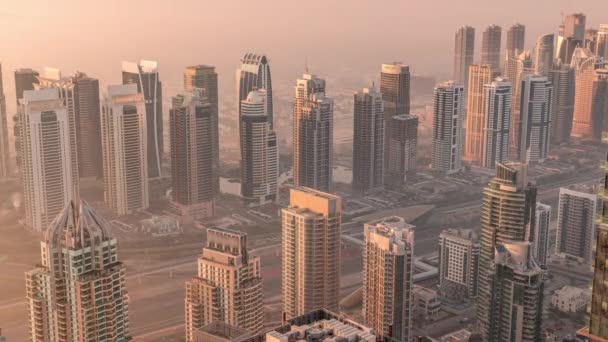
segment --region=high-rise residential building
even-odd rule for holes
[[[604,60],[608,60],[608,24],[600,24],[597,34],[595,50],[595,54],[604,59]]]
[[[171,206],[172,212],[186,222],[203,219],[213,216],[215,211],[214,183],[218,171],[214,162],[215,134],[213,113],[214,109],[210,101],[206,98],[204,89],[193,87],[184,94],[175,96],[173,100],[173,107],[170,112],[170,126],[172,178],[172,197]]]
[[[479,164],[483,161],[482,149],[482,145],[485,107],[486,103],[486,93],[484,87],[492,82],[492,67],[489,65],[484,65],[472,64],[469,69],[469,75],[468,86],[466,90],[467,94],[467,110],[465,126],[465,145],[463,159],[474,164]]]
[[[340,272],[341,220],[342,206],[340,197],[309,188],[298,187],[290,189],[290,205],[282,210],[282,256],[282,300],[283,314],[287,319],[321,308],[326,308],[334,311],[338,310],[338,306],[340,290]]]
[[[520,106],[522,95],[521,89],[522,81],[526,76],[534,73],[531,56],[529,51],[525,51],[515,56],[507,56],[505,60],[504,73],[507,79],[511,81],[512,91],[512,102],[511,106],[512,112],[511,119],[510,142],[509,140],[510,150],[510,156],[518,156],[518,143],[520,139],[520,132],[517,128],[521,125],[521,119]]]
[[[585,32],[586,18],[585,14],[581,13],[576,13],[565,16],[564,20],[562,25],[560,25],[559,32],[561,36],[566,37],[572,37],[578,40],[583,40]]]
[[[215,70],[215,66],[201,65],[187,67],[184,72],[184,89],[187,93],[195,89],[194,88],[204,89],[204,95],[210,103],[212,111],[211,114],[213,134],[214,139],[213,144],[213,166],[215,170],[219,170],[219,145],[219,116],[218,83],[218,75]],[[215,173],[213,176],[214,193],[219,195],[219,174]]]
[[[138,93],[143,94],[144,98],[146,126],[146,132],[147,136],[146,141],[146,157],[148,168],[147,173],[149,178],[156,178],[162,176],[162,160],[164,148],[163,139],[163,127],[162,84],[159,78],[158,66],[158,62],[154,61],[141,60],[139,63],[125,62],[122,63],[122,84],[136,84]]]
[[[453,74],[454,83],[466,85],[468,84],[469,70],[469,66],[473,63],[474,57],[475,35],[475,28],[468,26],[463,26],[456,31],[455,40]]]
[[[103,161],[101,143],[101,122],[99,80],[88,76],[85,73],[79,72],[71,77],[71,81],[74,85],[75,92],[74,97],[77,150],[79,177],[101,179],[103,178]]]
[[[104,174],[104,198],[106,203],[116,214],[121,215],[143,210],[149,206],[147,153],[146,149],[150,146],[147,142],[147,128],[145,98],[144,94],[140,93],[135,84],[109,86],[103,106],[101,123],[102,127],[102,143]]]
[[[392,216],[369,222],[364,225],[363,278],[362,298],[362,311],[365,324],[382,336],[389,337],[397,341],[411,341],[413,337],[412,326],[413,311],[414,235],[414,226],[406,223],[402,217]]]
[[[525,41],[525,25],[517,23],[512,26],[507,30],[506,37],[506,52],[508,56],[514,56],[524,51]]]
[[[24,91],[29,90],[34,90],[39,81],[38,80],[39,73],[29,68],[23,68],[15,71],[14,74],[15,83],[16,99],[17,109],[20,105],[20,101],[23,97]],[[20,160],[21,158],[20,147],[20,136],[19,138],[20,131],[19,116],[17,113],[13,118],[13,131],[15,139],[15,143],[16,163],[19,169],[21,164]]]
[[[222,322],[248,331],[254,334],[261,332],[264,320],[263,293],[260,259],[258,256],[251,256],[247,247],[247,233],[222,228],[207,228],[207,243],[198,259],[198,274],[186,283],[185,314],[186,342],[194,342],[197,329],[214,322]]]
[[[534,72],[540,74],[548,76],[553,67],[554,55],[554,45],[555,34],[546,34],[539,37],[536,41],[534,49]]]
[[[595,242],[596,234],[596,226],[595,217],[597,209],[597,195],[589,193],[577,191],[561,187],[559,195],[558,219],[557,224],[556,235],[555,254],[569,259],[573,259],[591,264],[594,256],[593,246]]]
[[[549,232],[551,217],[551,206],[539,202],[536,204],[535,219],[533,229],[529,238],[531,241],[532,255],[541,267],[545,267],[547,262],[547,258],[549,255]]]
[[[39,72],[29,68],[21,68],[14,71],[15,86],[16,96],[17,105],[19,105],[19,100],[23,99],[24,92],[28,90],[34,90],[36,85],[39,83],[38,78]]]
[[[481,147],[481,154],[482,156],[480,166],[487,168],[494,168],[497,163],[503,163],[509,160],[509,143],[511,127],[512,105],[512,83],[508,80],[498,77],[492,83],[484,85],[484,97],[485,103],[483,109],[483,121]]]
[[[237,94],[237,112],[240,116],[240,109],[241,101],[246,100],[250,92],[254,90],[262,89],[266,89],[266,98],[265,100],[267,112],[267,118],[273,130],[273,111],[272,88],[270,65],[270,61],[269,57],[263,54],[259,54],[248,52],[242,57],[240,65],[236,72]]]
[[[385,132],[384,115],[382,95],[374,88],[365,88],[354,95],[353,154],[353,173],[352,186],[353,190],[360,194],[366,194],[368,191],[381,188],[384,184],[384,146]]]
[[[333,127],[334,123],[333,112],[333,100],[326,96],[326,83],[324,79],[319,78],[313,74],[305,73],[302,78],[297,80],[293,102],[293,170],[294,184],[298,186],[307,187],[331,193],[333,186]]]
[[[597,29],[586,29],[585,32],[584,38],[584,42],[582,47],[587,48],[594,53],[596,53],[596,47],[597,43],[598,31]]]
[[[543,340],[543,295],[544,287],[543,276],[544,272],[533,257],[529,242],[518,241],[510,243],[498,243],[495,247],[495,262],[493,278],[494,285],[492,307],[494,320],[491,335],[486,335],[486,341],[510,341],[533,342]]]
[[[589,327],[582,330],[590,341],[597,342],[606,341],[608,338],[608,320],[605,318],[608,317],[608,283],[605,281],[608,271],[605,266],[608,260],[608,194],[606,190],[608,187],[608,171],[604,177],[604,188],[600,193],[602,204],[602,212],[599,218],[599,227],[597,237],[595,241],[595,261],[593,265],[594,273],[592,284],[592,296],[589,308],[589,314],[590,320]],[[606,159],[604,166],[605,170],[607,161]]]
[[[401,184],[405,182],[408,176],[414,175],[416,172],[417,163],[416,159],[417,157],[418,125],[419,121],[417,116],[412,114],[404,114],[391,117],[391,122],[387,136],[389,150],[384,153],[389,153],[388,160],[388,169],[386,172],[385,182],[393,184]]]
[[[548,156],[549,146],[551,114],[552,113],[551,106],[553,102],[553,89],[551,83],[546,76],[538,75],[527,75],[521,82],[521,95],[519,115],[518,126],[513,129],[518,130],[516,146],[518,150],[517,159],[524,162],[533,162],[542,161]]]
[[[560,59],[563,63],[570,64],[574,52],[576,48],[584,48],[584,39],[586,16],[581,13],[575,13],[565,17],[563,22],[559,28],[559,32],[556,43],[555,54],[555,59]]]
[[[491,65],[490,66],[493,70],[491,71],[496,72],[500,70],[501,41],[502,31],[501,27],[496,25],[490,25],[483,31],[482,36],[481,60],[481,64]]]
[[[575,94],[575,71],[571,66],[558,61],[549,72],[548,76],[553,88],[553,99],[551,121],[551,134],[550,132],[551,141],[556,144],[569,142],[572,128]]]
[[[8,136],[7,119],[7,115],[6,100],[4,92],[3,81],[3,76],[0,62],[0,179],[6,179],[10,175],[11,171],[11,164],[10,160]]]
[[[478,286],[478,267],[480,247],[477,234],[471,230],[455,229],[448,229],[441,232],[439,236],[439,285],[443,296],[447,298],[473,298],[477,296]]]
[[[73,155],[72,150],[75,146],[70,143],[70,122],[68,112],[64,100],[60,97],[59,90],[55,88],[36,90],[25,90],[20,103],[18,114],[19,120],[20,170],[23,192],[25,215],[25,224],[34,230],[43,231],[70,201],[73,195],[78,192],[78,174],[73,168],[72,159]]]
[[[61,341],[130,341],[129,308],[129,300],[126,287],[126,267],[118,258],[116,238],[112,237],[109,223],[95,212],[86,202],[78,202],[72,201],[60,212],[47,229],[41,242],[41,264],[26,273],[26,298],[29,315],[30,340],[34,342]]]
[[[433,170],[447,174],[457,172],[462,169],[462,152],[464,145],[464,119],[465,97],[464,86],[451,81],[447,81],[439,84],[434,88],[433,99],[433,122],[432,141],[433,145],[432,154],[432,166]]]
[[[240,108],[240,126],[241,170],[241,193],[245,200],[253,204],[264,204],[277,200],[279,165],[277,138],[271,127],[266,106],[266,91],[262,89],[251,91],[246,99],[241,101]]]
[[[72,173],[75,177],[74,182],[74,191],[79,192],[79,171],[78,150],[77,129],[76,125],[77,109],[76,101],[77,95],[76,85],[70,77],[62,77],[60,69],[45,67],[41,76],[38,77],[39,84],[35,84],[35,89],[43,89],[54,88],[58,90],[59,97],[64,103],[68,117],[70,148],[72,168]]]
[[[406,115],[410,114],[410,95],[411,91],[410,84],[410,78],[411,78],[409,66],[403,63],[395,62],[394,63],[382,64],[380,78],[380,91],[384,104],[384,114],[385,134],[386,136],[384,150],[384,169],[387,173],[389,169],[389,163],[391,156],[389,131],[391,132],[392,118],[397,115]]]
[[[520,163],[510,163],[506,164],[496,163],[496,176],[490,180],[483,193],[478,284],[477,311],[477,317],[479,326],[485,341],[503,340],[498,337],[503,329],[503,323],[497,314],[495,296],[498,285],[494,278],[497,272],[495,265],[495,247],[500,244],[525,241],[531,225],[535,222],[536,196],[536,188],[527,181],[527,165]]]
[[[575,95],[573,121],[571,136],[578,139],[582,139],[601,140],[602,131],[606,130],[608,111],[608,65],[600,58],[587,49],[576,49],[572,59],[572,66],[575,71]]]

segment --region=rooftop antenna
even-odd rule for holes
[[[305,56],[305,73],[307,74],[309,73],[309,69],[307,60],[307,56]]]

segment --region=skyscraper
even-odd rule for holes
[[[399,62],[382,64],[380,78],[380,91],[384,104],[384,115],[385,133],[387,138],[391,129],[392,121],[392,117],[399,115],[406,115],[410,114],[410,71],[409,66]],[[384,154],[384,169],[386,173],[389,169],[389,160],[392,153],[390,149],[390,139],[385,139]]]
[[[536,42],[534,50],[534,72],[543,75],[548,76],[552,69],[554,57],[554,34],[547,34],[539,37]]]
[[[439,285],[443,296],[449,298],[457,297],[472,298],[477,297],[478,285],[479,243],[477,234],[471,230],[453,229],[448,229],[441,232],[439,236]]]
[[[213,144],[213,155],[214,169],[219,170],[220,163],[219,160],[219,121],[218,86],[218,75],[215,71],[215,66],[199,65],[187,67],[184,72],[184,89],[187,93],[195,89],[194,88],[204,89],[204,95],[208,100],[212,108],[211,117],[212,121],[211,126],[213,130],[213,135],[214,139]],[[214,193],[219,194],[219,174],[215,173],[213,176]]]
[[[481,147],[481,153],[482,157],[480,165],[486,168],[494,168],[497,163],[505,163],[509,158],[509,139],[511,127],[510,127],[512,111],[512,83],[505,79],[498,77],[492,83],[484,85],[484,97],[485,103],[483,109],[483,121]]]
[[[19,119],[20,171],[23,189],[26,225],[37,231],[42,231],[47,228],[50,223],[69,202],[74,194],[78,192],[78,173],[73,169],[72,156],[72,150],[75,146],[70,143],[70,125],[68,111],[56,88],[38,90],[25,90],[21,100],[18,113]]]
[[[19,105],[19,100],[23,99],[24,92],[27,90],[34,90],[36,85],[39,83],[38,79],[39,73],[36,71],[29,68],[23,68],[15,71],[14,74],[15,83],[16,97],[17,105]]]
[[[608,24],[600,24],[597,34],[595,52],[598,56],[604,58],[604,60],[608,60]]]
[[[500,243],[495,246],[495,269],[493,277],[494,285],[492,307],[494,321],[493,325],[494,329],[490,335],[486,335],[486,341],[516,341],[529,342],[542,341],[543,297],[544,286],[543,277],[543,271],[533,257],[530,242],[517,241],[510,243]]]
[[[293,176],[295,185],[311,188],[326,192],[331,192],[333,185],[333,127],[334,123],[333,112],[333,100],[325,95],[326,84],[325,80],[306,72],[302,78],[297,80],[293,102]]]
[[[469,81],[467,89],[467,109],[465,135],[465,145],[463,159],[474,164],[479,164],[483,161],[482,152],[482,145],[485,107],[486,101],[486,94],[484,88],[485,85],[491,83],[492,79],[492,67],[489,65],[484,65],[472,64],[469,69]]]
[[[608,114],[608,69],[608,65],[587,49],[576,49],[573,55],[572,62],[572,66],[575,70],[576,79],[573,121],[571,136],[580,139],[585,139],[600,140],[604,126],[608,124],[605,119]]]
[[[507,30],[506,39],[506,51],[508,56],[513,56],[523,52],[525,44],[525,26],[521,24],[517,23],[512,26]]]
[[[4,92],[3,81],[3,76],[1,67],[0,63],[0,179],[6,179],[10,175],[11,171],[11,165],[9,155],[8,128],[7,127],[7,117],[6,100]]]
[[[494,25],[490,25],[483,31],[482,36],[481,64],[486,64],[491,66],[493,72],[498,72],[500,69],[501,41],[502,30],[500,26]]]
[[[468,85],[469,67],[473,62],[474,58],[475,30],[473,27],[463,26],[456,31],[455,38],[454,60],[453,73],[454,83]]]
[[[465,95],[463,86],[452,81],[439,83],[434,89],[433,100],[433,131],[432,140],[433,144],[432,155],[432,166],[433,170],[444,173],[453,173],[462,170],[462,153],[464,142],[464,109]]]
[[[532,255],[541,267],[545,267],[549,253],[549,230],[551,218],[551,206],[538,202],[536,206],[534,228],[532,232],[531,240]]]
[[[146,144],[147,162],[148,168],[147,172],[149,178],[154,178],[162,176],[162,160],[164,148],[163,139],[162,88],[162,84],[159,78],[158,67],[158,62],[152,61],[141,60],[139,64],[130,62],[122,62],[122,84],[129,84],[133,83],[137,85],[137,92],[143,94],[144,98],[146,125]]]
[[[236,72],[237,94],[237,112],[240,116],[240,109],[241,101],[245,100],[251,91],[261,89],[266,89],[266,102],[267,118],[273,130],[273,111],[272,86],[270,68],[270,60],[267,55],[248,52],[242,57],[240,66]]]
[[[408,176],[416,173],[417,162],[416,160],[417,156],[418,124],[418,117],[411,114],[405,114],[392,116],[388,134],[388,142],[389,150],[387,175],[385,178],[385,183],[397,184],[401,184],[406,181]]]
[[[570,64],[575,48],[584,48],[584,39],[586,16],[581,13],[577,13],[566,16],[562,24],[559,28],[559,32],[556,43],[555,56],[556,59],[560,59],[563,63]]]
[[[555,254],[567,258],[569,258],[588,263],[592,263],[594,255],[593,247],[596,235],[595,230],[596,225],[595,220],[595,216],[597,208],[597,195],[563,188],[560,188],[559,201],[558,218],[556,234]]]
[[[76,86],[72,79],[68,77],[62,77],[60,69],[45,67],[41,76],[38,77],[38,84],[34,84],[36,89],[43,89],[54,88],[58,90],[59,97],[63,101],[67,111],[69,130],[70,148],[72,168],[72,173],[74,176],[74,191],[79,192],[79,170],[78,151],[77,128],[76,124],[77,112],[77,91]]]
[[[102,134],[104,177],[104,198],[107,205],[118,215],[122,215],[146,209],[149,205],[148,184],[147,150],[148,142],[145,100],[144,94],[140,93],[135,84],[109,86],[103,106],[101,123],[102,127]]]
[[[520,106],[522,95],[521,86],[523,81],[527,75],[535,74],[532,64],[532,60],[529,51],[525,51],[515,56],[507,56],[505,60],[504,73],[507,79],[511,81],[512,91],[512,102],[511,106],[512,110],[511,121],[510,142],[509,143],[511,148],[510,151],[511,156],[517,156],[520,137],[520,132],[517,128],[521,125],[521,119]]]
[[[288,318],[297,316],[319,308],[326,308],[334,311],[338,309],[340,286],[340,268],[341,220],[342,206],[340,197],[312,189],[299,187],[290,189],[290,205],[282,210],[282,272],[282,300],[283,314]]]
[[[101,143],[101,129],[100,96],[99,81],[86,75],[85,73],[79,72],[72,76],[72,82],[75,88],[74,104],[75,106],[75,118],[76,136],[78,152],[78,165],[79,177],[84,178],[93,177],[100,180],[103,176],[103,161]]]
[[[605,280],[608,272],[605,266],[608,259],[608,199],[606,189],[608,189],[608,171],[604,177],[604,190],[599,194],[603,203],[598,232],[595,248],[594,274],[592,284],[592,296],[589,311],[590,323],[588,329],[584,329],[591,341],[598,342],[608,339],[608,321],[606,318],[608,314],[608,285]],[[606,167],[607,160],[603,166]]]
[[[264,89],[251,91],[246,99],[240,102],[241,113],[240,134],[241,158],[241,194],[247,201],[257,204],[263,204],[275,201],[277,197],[278,183],[278,156],[277,137],[271,127],[266,106],[267,95]]]
[[[76,202],[72,201],[60,212],[47,229],[41,244],[41,264],[26,274],[26,296],[29,312],[30,339],[34,342],[59,341],[128,341],[130,337],[129,314],[129,300],[126,288],[126,267],[119,261],[117,251],[117,240],[111,236],[109,223],[95,212],[86,202]]]
[[[571,66],[558,61],[549,72],[549,80],[552,84],[554,93],[553,97],[551,127],[551,141],[556,144],[569,142],[571,133],[573,121],[573,116],[575,96],[575,71]]]
[[[366,223],[364,227],[363,275],[362,302],[363,307],[362,311],[365,324],[376,331],[379,335],[392,338],[396,341],[411,341],[413,336],[412,328],[413,308],[413,290],[414,226],[407,224],[402,217],[393,216]]]
[[[253,334],[261,332],[264,320],[263,295],[260,260],[259,256],[250,256],[247,246],[247,233],[215,227],[207,229],[207,243],[198,259],[198,274],[186,283],[185,311],[186,333],[186,342],[194,342],[196,330],[213,322],[221,322],[247,330]]]
[[[178,95],[173,98],[173,107],[170,112],[171,161],[172,169],[172,198],[171,205],[172,211],[184,221],[189,222],[206,218],[213,216],[215,211],[214,184],[218,171],[214,162],[215,136],[213,113],[214,109],[210,101],[206,98],[204,89],[194,87],[182,95]]]
[[[518,127],[514,127],[518,132],[517,136],[519,139],[516,145],[519,151],[517,156],[518,160],[525,162],[532,162],[541,161],[548,157],[551,114],[551,110],[553,91],[551,83],[546,76],[536,75],[528,75],[522,80],[521,87],[521,101],[519,114]]]
[[[495,295],[498,289],[495,277],[498,271],[495,265],[495,247],[500,244],[520,242],[526,241],[526,236],[531,226],[535,221],[536,197],[536,188],[527,182],[526,164],[514,163],[506,164],[496,163],[496,176],[490,180],[483,193],[479,267],[479,275],[478,279],[479,287],[477,303],[477,317],[480,328],[485,341],[501,340],[499,336],[504,329],[503,323],[495,306],[497,303]]]
[[[598,30],[594,29],[586,29],[585,31],[584,38],[584,42],[582,47],[587,48],[593,52],[594,53],[596,53],[597,40],[598,36]]]
[[[371,190],[381,188],[384,183],[384,144],[385,134],[384,115],[382,95],[374,88],[365,88],[354,95],[353,154],[353,173],[352,186],[353,190],[360,194],[364,195]]]

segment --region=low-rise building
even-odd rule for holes
[[[178,220],[167,216],[153,216],[152,218],[141,220],[141,228],[142,232],[150,234],[155,237],[168,236],[173,235],[177,235],[182,234],[183,230]]]
[[[583,311],[586,307],[589,302],[590,298],[590,293],[589,289],[584,289],[566,285],[560,289],[555,291],[551,298],[551,305],[558,310],[566,313]]]
[[[438,318],[441,306],[441,302],[439,301],[437,291],[432,290],[424,287],[415,285],[414,288],[414,311],[417,316],[422,316],[426,319],[434,320]]]

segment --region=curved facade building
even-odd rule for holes
[[[264,89],[266,92],[265,98],[267,119],[273,129],[273,111],[272,88],[270,65],[270,59],[264,54],[259,54],[248,52],[242,57],[240,65],[236,72],[237,96],[237,111],[241,116],[241,101],[246,100],[250,92],[254,90]]]
[[[240,143],[241,147],[241,194],[248,201],[259,204],[263,204],[275,201],[277,197],[278,182],[278,155],[277,138],[268,120],[266,104],[267,95],[264,89],[251,91],[245,100],[241,101]]]
[[[534,50],[534,66],[535,72],[544,75],[548,75],[552,68],[553,62],[554,48],[554,44],[555,34],[546,34],[538,38]]]
[[[162,84],[159,78],[158,65],[157,61],[149,61],[143,60],[138,63],[122,62],[122,84],[136,84],[138,92],[143,94],[146,114],[147,154],[148,177],[153,178],[162,176],[162,158],[164,149],[163,138],[162,90]]]

